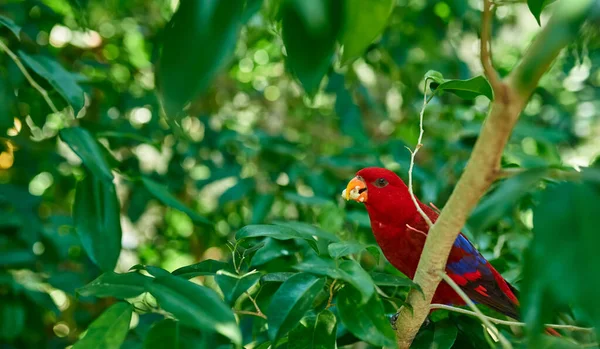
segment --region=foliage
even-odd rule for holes
[[[477,1],[392,1],[248,0],[229,3],[200,0],[119,1],[7,0],[0,5],[0,289],[0,340],[4,347],[144,348],[165,347],[229,348],[238,345],[257,348],[335,348],[362,342],[372,347],[394,346],[393,333],[387,319],[402,303],[409,288],[417,286],[388,264],[375,243],[364,207],[343,203],[339,195],[348,179],[363,166],[387,166],[406,179],[410,153],[404,147],[416,144],[424,89],[429,85],[425,140],[413,172],[417,197],[442,207],[464,167],[493,96],[488,82],[482,77],[476,51],[480,19]],[[592,28],[585,28],[581,41],[572,44],[549,71],[526,108],[502,157],[503,169],[517,175],[498,181],[473,214],[464,231],[498,270],[524,294],[524,319],[529,323],[527,337],[502,329],[513,342],[536,341],[545,321],[600,326],[600,314],[594,292],[599,286],[596,255],[600,175],[597,161],[600,120],[600,43]],[[537,20],[549,1],[527,1],[528,5],[498,2],[495,21],[494,64],[504,76],[525,50],[538,28],[526,5]],[[476,319],[436,310],[413,344],[418,348],[483,348],[493,346],[493,340]],[[573,341],[590,344],[592,335],[572,335]]]

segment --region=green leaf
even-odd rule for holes
[[[85,105],[84,91],[78,84],[76,75],[66,70],[56,61],[52,58],[40,55],[29,55],[22,51],[19,51],[18,54],[23,62],[39,75],[48,81],[57,92],[73,107],[76,115]]]
[[[326,280],[322,278],[317,278],[309,274],[301,273],[293,276],[284,282],[273,296],[266,314],[268,323],[268,335],[272,342],[276,343],[278,339],[288,333],[312,306],[312,304],[318,294],[323,289]]]
[[[286,66],[303,86],[308,95],[314,96],[319,88],[320,83],[331,65],[337,39],[343,25],[344,1],[340,0],[323,1],[319,0],[283,0],[280,10],[282,21],[282,36],[287,54]]]
[[[274,225],[248,225],[237,231],[235,236],[236,240],[242,240],[248,238],[265,237],[269,237],[280,240],[301,239],[305,240],[314,250],[318,252],[318,250],[315,239],[310,235],[303,232],[300,232],[286,226]]]
[[[168,206],[176,209],[188,215],[195,223],[200,224],[212,225],[212,222],[205,218],[186,206],[173,195],[169,191],[167,187],[150,179],[146,177],[142,177],[141,180],[144,185],[153,196],[159,200],[164,204]]]
[[[106,349],[119,349],[121,346],[128,332],[133,310],[133,306],[130,303],[120,302],[113,305],[105,311],[88,327],[84,337],[74,344],[72,348],[75,349],[101,348]]]
[[[350,284],[360,291],[362,297],[361,302],[365,303],[370,299],[374,291],[374,285],[370,276],[356,261],[350,260],[346,260],[339,264],[339,268],[333,261],[314,257],[308,259],[292,267],[299,271],[301,271],[318,275],[327,276],[334,279],[341,280]]]
[[[3,299],[0,303],[0,322],[3,326],[0,326],[0,339],[11,340],[19,336],[22,332],[25,326],[26,310],[21,302],[9,301]]]
[[[29,249],[10,249],[12,250],[0,252],[0,267],[12,267],[21,266],[34,263],[37,258],[35,254]]]
[[[10,87],[8,80],[3,73],[0,72],[0,134],[5,135],[7,130],[13,127],[14,123],[14,117],[12,107],[15,103],[15,99],[14,92]],[[4,152],[8,149],[8,145],[4,140],[0,140],[0,153]]]
[[[345,0],[345,21],[342,39],[339,44],[343,45],[343,52],[341,60],[341,65],[346,65],[363,54],[366,49],[373,41],[383,31],[387,24],[389,18],[393,11],[395,0],[372,0],[368,1],[356,0]]]
[[[264,194],[262,195],[258,195],[254,200],[252,207],[252,217],[251,224],[259,224],[264,223],[265,219],[269,213],[274,202],[275,196],[271,194]]]
[[[409,287],[416,287],[417,285],[413,283],[413,281],[407,278],[385,273],[376,272],[372,272],[370,275],[375,285],[382,286],[386,286]]]
[[[8,28],[17,38],[17,39],[21,39],[20,38],[21,27],[15,24],[13,20],[9,18],[2,15],[0,15],[0,25],[2,25]]]
[[[114,271],[121,249],[121,240],[122,234],[120,222],[120,208],[113,182],[102,181],[89,174],[77,184],[73,212],[75,227],[84,248],[91,260],[104,271]]]
[[[296,221],[273,221],[273,224],[284,226],[288,227],[308,236],[308,235],[316,237],[321,239],[336,242],[341,240],[335,235],[329,232],[323,230],[314,225],[308,223]]]
[[[395,346],[394,334],[384,312],[383,306],[380,300],[376,294],[365,304],[360,304],[361,296],[360,292],[351,286],[346,286],[339,291],[336,304],[338,308],[341,321],[349,331],[359,338],[373,345],[382,346]]]
[[[336,342],[337,320],[334,314],[329,310],[326,309],[318,314],[310,314],[303,318],[300,322],[289,334],[288,349],[329,349],[336,348]]]
[[[228,338],[235,344],[241,344],[241,333],[231,309],[223,302],[215,292],[203,286],[198,285],[182,278],[170,275],[158,276],[154,281],[148,284],[148,290],[156,299],[161,307],[172,314],[180,321],[187,326],[197,329],[219,333]]]
[[[453,322],[448,319],[446,319],[435,323],[435,327],[432,346],[431,345],[431,349],[451,349],[455,342],[457,337],[458,331],[457,327]]]
[[[598,230],[600,223],[598,208],[600,204],[600,193],[597,187],[587,184],[561,183],[546,190],[541,197],[539,206],[534,209],[533,227],[534,237],[530,244],[524,263],[524,282],[521,290],[523,306],[522,314],[530,329],[532,334],[541,333],[544,324],[552,321],[555,310],[564,305],[570,305],[579,312],[578,318],[584,319],[598,329],[600,325],[600,305],[597,301],[597,291],[600,287],[600,274],[598,274],[600,237]],[[532,335],[529,341],[535,341],[537,336]]]
[[[532,169],[506,180],[499,184],[493,192],[482,199],[469,218],[468,225],[474,232],[481,232],[503,217],[511,211],[515,209],[515,202],[517,202],[530,191],[535,188],[535,186],[543,177],[548,171],[544,169]]]
[[[493,100],[493,91],[488,81],[483,76],[479,76],[465,80],[454,80],[444,79],[440,72],[433,71],[428,71],[425,75],[425,79],[431,80],[430,87],[435,93],[446,91],[454,94],[463,99],[470,100],[474,99],[478,96],[482,95],[487,97],[488,99]]]
[[[60,138],[78,155],[88,170],[98,179],[111,182],[113,177],[111,170],[106,160],[100,145],[88,131],[79,127],[72,127],[70,128],[62,129],[59,133]]]
[[[544,8],[551,3],[555,1],[551,0],[527,0],[527,4],[530,11],[536,20],[539,26],[540,25],[541,27],[541,19],[540,21],[541,14]]]
[[[247,178],[245,179],[240,179],[235,185],[228,189],[219,197],[218,204],[220,207],[230,202],[240,200],[247,196],[255,187],[255,180]]]
[[[77,288],[77,293],[82,296],[109,297],[115,297],[120,299],[133,298],[145,292],[145,284],[153,279],[135,272],[132,272],[120,274],[112,272],[106,272],[88,284],[78,289]]]
[[[355,242],[343,241],[341,242],[333,243],[328,246],[328,250],[331,257],[335,259],[339,258],[358,253],[364,250],[368,246]]]
[[[232,266],[228,263],[210,259],[208,259],[201,262],[191,265],[179,268],[172,272],[173,275],[179,276],[184,278],[189,279],[199,276],[208,275],[215,275],[218,271],[223,270],[230,272],[234,271]]]
[[[234,50],[242,23],[242,15],[244,7],[244,1],[225,2],[221,1],[214,2],[208,1],[189,0],[179,2],[179,7],[166,27],[163,36],[163,46],[158,69],[158,87],[167,115],[173,117],[181,113],[185,105],[206,91],[215,77],[228,61]]]
[[[188,328],[182,326],[180,322],[172,319],[164,319],[153,324],[146,336],[144,340],[143,347],[145,349],[161,349],[165,348],[174,349],[202,349],[206,348],[203,343],[201,335]]]
[[[276,273],[271,273],[264,275],[260,278],[260,282],[263,283],[273,282],[282,283],[284,282],[292,276],[296,274],[297,273],[291,272],[274,272]]]
[[[215,280],[219,286],[224,295],[226,304],[233,305],[238,298],[246,291],[257,283],[261,276],[261,273],[254,271],[241,276],[226,272],[221,271],[215,276]]]

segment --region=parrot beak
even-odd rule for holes
[[[342,193],[342,197],[346,200],[352,200],[363,203],[367,202],[367,190],[366,183],[362,179],[357,176],[352,179],[348,184],[346,188]]]

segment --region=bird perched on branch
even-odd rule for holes
[[[373,233],[387,260],[395,267],[413,280],[429,229],[428,224],[417,210],[407,186],[394,172],[386,169],[373,167],[360,170],[348,184],[342,195],[346,199],[364,203],[369,215]],[[454,243],[448,258],[445,271],[473,301],[487,306],[514,319],[519,319],[517,292],[481,254],[461,232]],[[442,281],[434,294],[433,303],[440,303],[450,305],[465,305],[464,301],[446,282]],[[433,223],[439,215],[433,208],[417,200],[420,207]]]

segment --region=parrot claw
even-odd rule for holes
[[[397,329],[395,324],[398,318],[399,314],[400,313],[394,313],[389,319],[391,326],[395,331]]]

